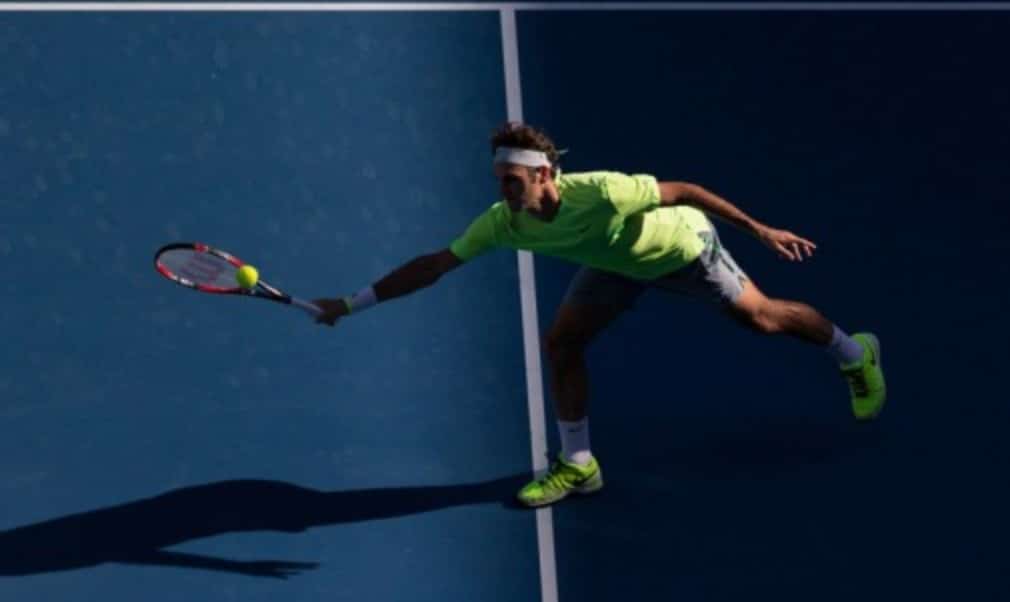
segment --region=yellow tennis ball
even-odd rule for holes
[[[254,287],[258,280],[258,272],[256,268],[250,265],[243,265],[236,271],[236,279],[240,287],[249,289]]]

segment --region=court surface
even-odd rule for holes
[[[1001,386],[1006,348],[1009,91],[1002,74],[1010,45],[1010,12],[990,11],[550,10],[496,6],[418,12],[403,10],[152,12],[0,12],[0,250],[3,348],[0,352],[0,601],[365,600],[599,601],[608,600],[1006,600],[1008,412]],[[502,250],[477,259],[425,290],[322,329],[294,310],[265,302],[197,295],[157,276],[151,256],[166,241],[201,240],[234,252],[273,283],[304,298],[347,295],[415,256],[446,247],[497,195],[487,136],[517,112],[566,147],[565,171],[607,169],[701,182],[761,220],[815,240],[819,254],[805,264],[782,263],[756,241],[721,224],[722,240],[766,294],[807,301],[849,331],[874,330],[882,340],[891,401],[878,423],[854,425],[844,384],[826,353],[790,340],[761,338],[694,302],[649,295],[604,334],[590,351],[592,444],[608,482],[602,493],[537,513],[515,508],[510,498],[547,457],[530,449],[558,449],[549,389],[526,358],[521,288],[537,303],[529,333],[545,332],[576,266],[537,256],[534,281],[525,280],[514,252]]]

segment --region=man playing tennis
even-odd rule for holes
[[[526,125],[509,123],[493,134],[494,169],[504,200],[491,205],[447,249],[415,258],[350,298],[315,300],[323,310],[317,321],[331,326],[343,316],[436,283],[443,274],[495,247],[527,250],[572,261],[583,266],[573,279],[545,341],[563,451],[547,473],[519,490],[518,499],[527,506],[543,506],[571,494],[597,491],[603,486],[601,467],[590,451],[587,411],[588,379],[584,353],[591,340],[648,289],[700,297],[753,330],[767,334],[786,334],[825,349],[837,362],[850,390],[852,411],[857,420],[872,420],[882,411],[886,393],[878,339],[868,332],[849,336],[807,304],[766,297],[739,267],[721,243],[709,214],[749,232],[780,256],[793,262],[811,256],[817,245],[794,234],[762,224],[727,201],[696,184],[670,181],[658,182],[655,177],[603,171],[560,175],[557,148],[543,132]]]

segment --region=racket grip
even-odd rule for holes
[[[305,311],[313,317],[318,316],[322,311],[319,307],[312,303],[296,297],[291,297],[291,304]]]

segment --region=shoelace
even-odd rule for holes
[[[565,488],[567,485],[560,474],[562,467],[560,462],[554,462],[547,473],[540,480],[541,486],[550,485],[557,488]]]
[[[847,370],[843,372],[848,381],[851,388],[856,396],[863,397],[868,395],[869,391],[869,387],[862,369],[860,368],[856,368],[851,370]]]

